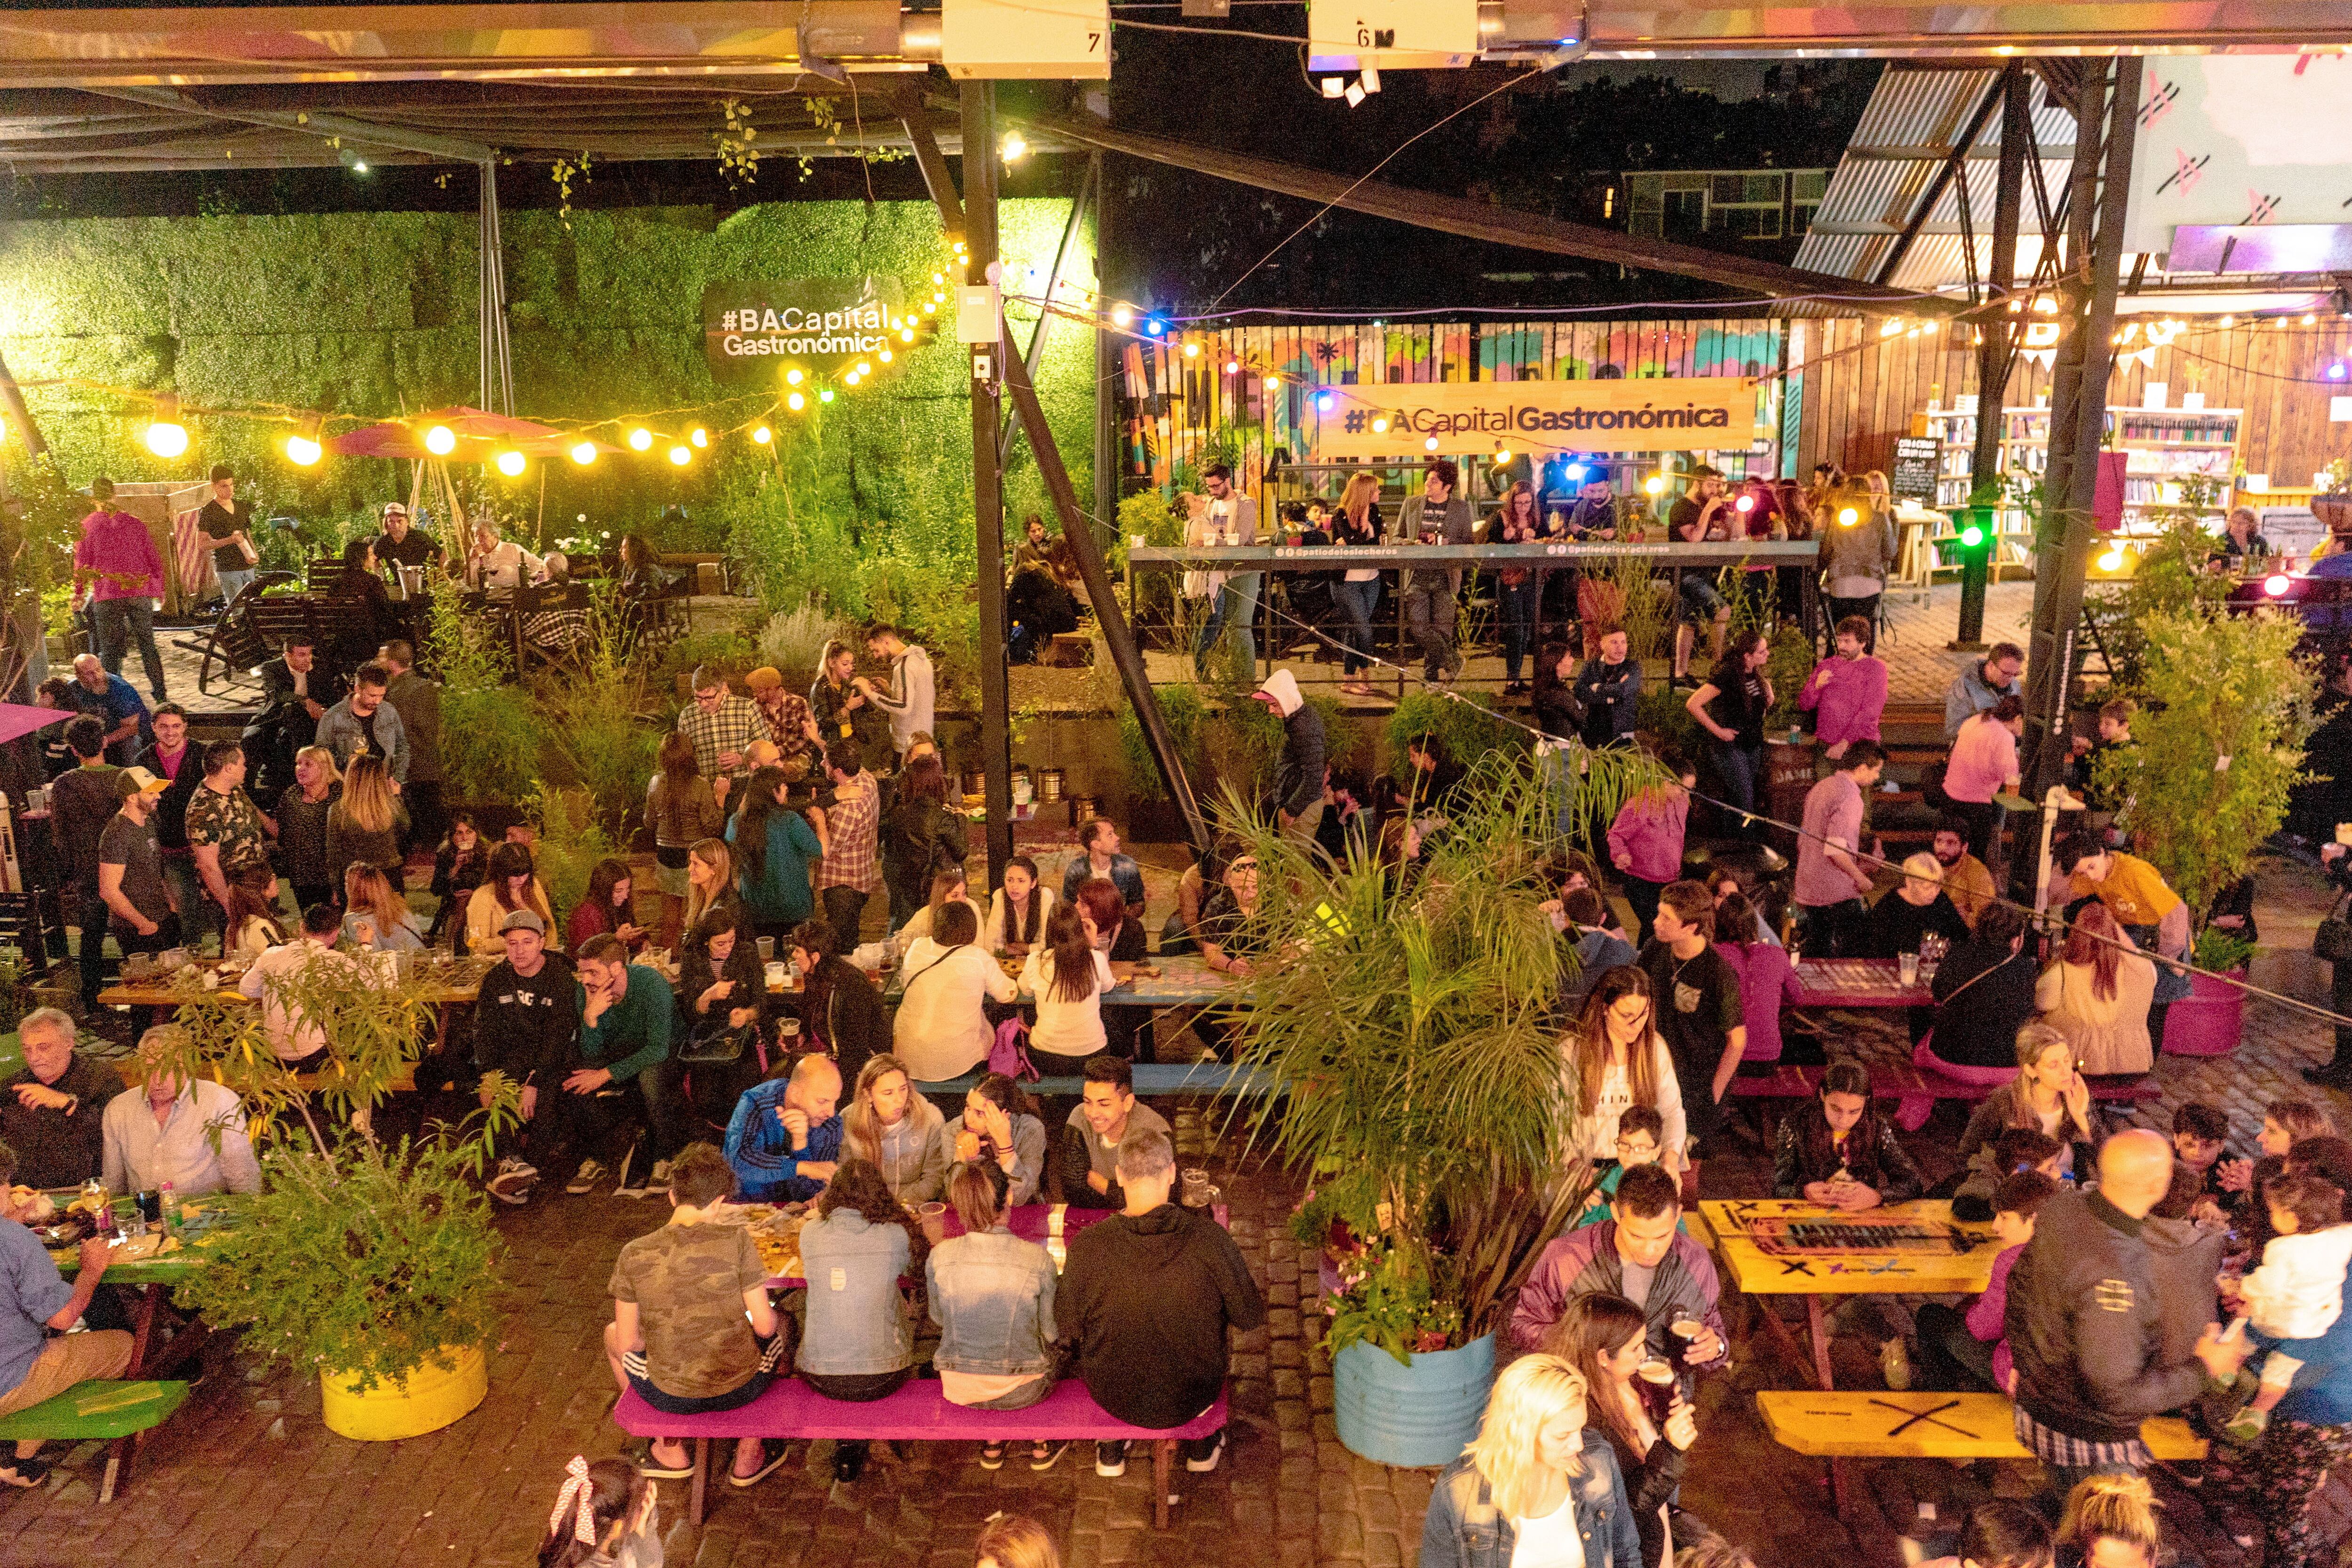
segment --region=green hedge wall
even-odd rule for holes
[[[177,394],[193,405],[278,404],[378,416],[476,400],[478,226],[468,215],[380,213],[17,222],[0,226],[0,348],[20,381],[70,376]],[[734,426],[761,413],[764,397],[722,400],[704,364],[699,312],[705,281],[874,273],[924,283],[949,254],[929,204],[815,202],[754,205],[721,220],[707,206],[601,212],[513,212],[503,219],[517,412],[562,426],[645,414],[656,429]],[[776,422],[799,450],[772,456],[737,436],[683,472],[655,455],[604,459],[586,471],[556,461],[517,480],[480,480],[527,529],[543,510],[548,538],[572,531],[583,512],[596,528],[647,530],[666,506],[684,505],[693,522],[659,542],[713,549],[728,537],[730,506],[772,467],[859,510],[852,526],[970,517],[970,413],[964,353],[950,340],[914,348],[861,391],[844,394],[821,424]],[[277,448],[288,427],[246,418],[191,417],[192,447],[177,462],[155,458],[137,438],[148,410],[113,395],[68,388],[28,388],[28,404],[72,481],[198,477],[215,460],[235,464],[259,506],[315,521],[351,516],[408,491],[404,466],[331,458],[310,471],[294,468]],[[1094,381],[1090,334],[1057,322],[1039,374],[1041,395],[1080,495],[1089,494]],[[1066,201],[1004,203],[1002,247],[1009,262],[1048,268],[1068,212]],[[1018,444],[1007,488],[1016,512],[1043,500],[1024,447]],[[1091,237],[1075,247],[1067,276],[1093,284]]]

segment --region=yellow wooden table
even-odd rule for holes
[[[1752,1297],[1793,1296],[1804,1299],[1815,1386],[1833,1389],[1824,1298],[1840,1295],[1980,1293],[1987,1288],[1999,1246],[1990,1228],[1954,1222],[1948,1202],[1922,1200],[1855,1213],[1796,1200],[1716,1200],[1698,1205],[1714,1236],[1716,1253],[1738,1289]],[[1801,1368],[1809,1359],[1768,1302],[1759,1300],[1759,1315],[1767,1334]]]

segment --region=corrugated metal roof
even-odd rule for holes
[[[1971,119],[1997,87],[1999,73],[1993,69],[1925,70],[1897,64],[1884,72],[1796,254],[1798,268],[1860,279],[1874,279]],[[1956,176],[1947,185],[1889,283],[1904,288],[1956,292],[1966,289],[1969,275],[1960,237],[1961,189],[1964,184],[1980,266],[1988,254],[1997,183],[2000,115],[1989,115]],[[2030,75],[2034,106],[2031,117],[2043,167],[2044,184],[2055,200],[2068,175],[2075,121],[2069,110],[2051,102],[2037,79]],[[2021,226],[2030,237],[2040,227],[2030,176]]]

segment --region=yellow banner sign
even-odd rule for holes
[[[1758,383],[1738,377],[1360,384],[1317,389],[1308,422],[1317,458],[1337,459],[1478,454],[1500,448],[1541,453],[1748,448],[1759,436]]]

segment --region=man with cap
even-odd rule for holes
[[[524,1129],[514,1152],[502,1157],[487,1188],[494,1197],[514,1205],[529,1202],[541,1176],[532,1156],[545,1157],[555,1124],[553,1110],[541,1121],[541,1099],[555,1091],[562,1067],[572,1058],[579,1026],[580,993],[571,961],[545,947],[545,923],[537,912],[524,908],[507,914],[499,928],[506,954],[483,978],[474,1013],[474,1060],[480,1073],[499,1072],[520,1088]]]
[[[220,583],[224,609],[252,582],[257,557],[249,538],[252,518],[250,503],[235,500],[235,476],[229,465],[215,465],[210,473],[212,496],[199,512],[197,527],[206,547],[211,550],[215,574]]]
[[[161,952],[178,943],[180,922],[176,901],[164,873],[154,825],[158,806],[170,783],[141,766],[121,769],[113,775],[121,807],[100,832],[99,842],[99,893],[109,912],[110,929],[123,954]]]
[[[1284,836],[1304,846],[1313,846],[1324,806],[1327,740],[1322,716],[1306,704],[1290,670],[1278,668],[1252,695],[1254,700],[1265,703],[1283,721],[1285,735],[1273,792],[1279,826]]]
[[[745,681],[767,737],[773,742],[778,752],[777,764],[782,768],[789,783],[801,784],[814,775],[821,738],[806,699],[786,689],[780,670],[764,665],[749,672]]]
[[[373,545],[379,563],[418,568],[438,563],[443,558],[443,549],[427,534],[412,527],[408,510],[400,501],[386,502],[382,510],[383,533]]]
[[[118,677],[130,642],[136,637],[151,692],[159,704],[166,699],[163,668],[153,634],[153,610],[165,592],[164,565],[143,521],[112,506],[113,482],[103,477],[92,480],[93,510],[81,521],[82,537],[75,545],[73,605],[78,612],[87,601],[92,613],[100,656],[107,672]]]

